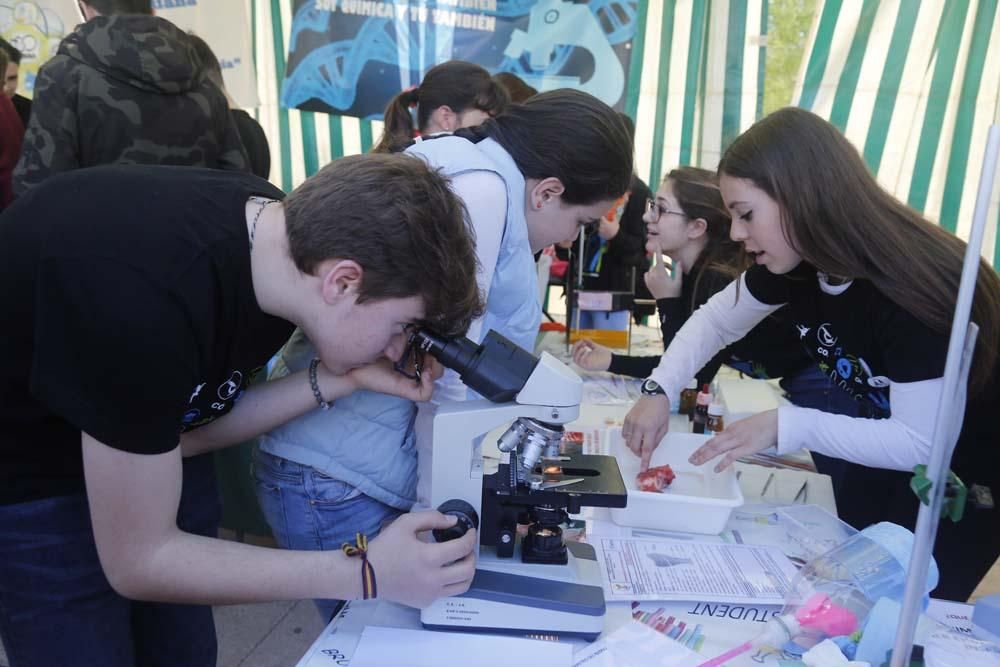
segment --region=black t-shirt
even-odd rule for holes
[[[815,269],[804,264],[785,276],[778,276],[757,265],[746,272],[747,287],[757,299],[766,303],[785,303],[805,348],[841,389],[850,393],[861,404],[863,417],[884,418],[891,416],[889,381],[904,383],[933,379],[943,376],[949,335],[935,332],[866,281],[854,280],[840,294],[830,294],[820,288]],[[1000,553],[1000,511],[969,507],[958,525],[944,518],[940,523],[934,553],[941,570],[941,582],[934,595],[963,602]],[[908,485],[913,473],[872,468],[846,463],[834,478],[838,515],[859,529],[880,521],[890,521],[913,529],[919,504]],[[976,483],[992,489],[995,498],[1000,498],[1000,442],[996,420],[1000,410],[1000,384],[995,370],[987,388],[967,401],[962,430],[950,466],[968,487]],[[937,411],[938,405],[927,405],[927,410]]]
[[[786,308],[781,308],[761,322],[745,336],[722,350],[699,370],[695,377],[699,385],[710,382],[724,363],[751,377],[765,379],[794,376],[813,364],[800,345]],[[703,262],[698,260],[684,278],[681,296],[657,300],[664,346],[668,346],[674,337],[693,312],[715,294],[725,288],[734,278],[723,271],[709,266],[702,270]],[[639,377],[648,377],[662,357],[633,357],[613,355],[609,371]]]
[[[759,301],[771,304],[786,303],[791,321],[805,350],[838,387],[848,392],[860,405],[863,417],[884,418],[890,416],[889,381],[904,383],[938,378],[943,375],[948,337],[932,330],[907,311],[887,298],[869,282],[860,280],[827,289],[841,292],[834,294],[821,289],[815,268],[803,263],[787,275],[774,275],[762,266],[751,267],[746,274],[747,288]]]
[[[252,285],[245,204],[251,194],[283,199],[282,191],[251,175],[188,167],[110,166],[75,171],[54,177],[15,202],[0,218],[0,304],[6,323],[0,331],[0,348],[8,352],[0,372],[0,505],[77,492],[83,489],[80,430],[116,449],[142,454],[163,453],[177,446],[181,431],[204,425],[229,411],[255,375],[292,332],[291,324],[260,311]]]

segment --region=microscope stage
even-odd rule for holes
[[[484,477],[485,487],[504,497],[503,502],[524,505],[550,505],[556,507],[566,507],[571,505],[616,508],[626,507],[627,491],[615,457],[603,455],[572,454],[555,459],[542,459],[533,472],[542,476],[545,481],[557,483],[567,480],[580,480],[574,483],[540,489],[518,488],[516,493],[511,493],[511,486],[508,481],[509,467],[503,463],[497,473]],[[562,470],[558,473],[543,473],[549,466],[557,466]]]

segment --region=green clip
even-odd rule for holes
[[[941,516],[949,518],[956,523],[963,517],[968,495],[968,491],[964,483],[949,469],[946,484],[945,495],[942,506]],[[929,504],[932,483],[926,476],[926,465],[921,464],[914,467],[914,476],[910,483],[911,488],[922,503]]]

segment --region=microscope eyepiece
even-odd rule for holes
[[[463,375],[472,363],[479,346],[466,337],[444,338],[427,329],[418,329],[411,334],[410,343],[425,353],[429,353],[446,367]]]
[[[493,402],[512,401],[527,381],[538,362],[535,357],[491,329],[480,345],[463,336],[448,338],[421,327],[410,334],[410,347],[433,356],[444,366],[457,372],[464,384]]]

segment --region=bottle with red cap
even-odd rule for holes
[[[702,388],[697,395],[693,423],[693,432],[697,434],[704,434],[708,419],[708,410],[713,398],[707,383],[702,386]]]

